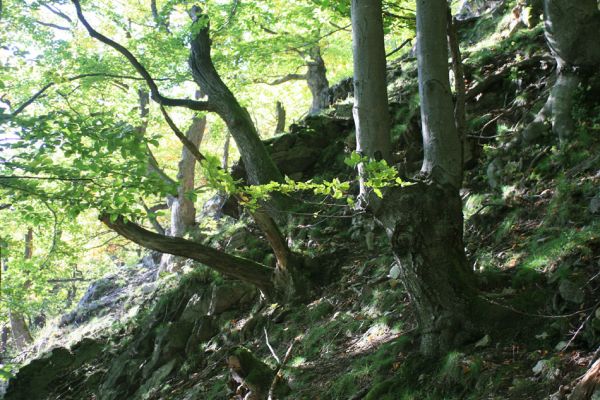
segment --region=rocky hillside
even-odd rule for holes
[[[531,124],[547,99],[555,71],[538,18],[517,22],[509,7],[466,14],[460,27],[467,84],[468,137],[465,148],[467,173],[463,192],[466,244],[471,263],[478,273],[482,299],[510,311],[515,317],[469,345],[435,359],[424,359],[418,352],[418,336],[411,306],[401,283],[384,232],[369,218],[334,200],[325,207],[309,194],[296,194],[302,205],[289,215],[286,234],[293,248],[312,259],[313,273],[323,284],[309,303],[286,306],[267,303],[253,287],[218,276],[201,265],[189,262],[181,275],[158,276],[156,260],[149,254],[139,266],[94,283],[74,310],[63,317],[9,383],[4,400],[97,399],[150,399],[193,400],[286,398],[293,399],[566,399],[597,356],[600,321],[598,297],[600,258],[600,191],[600,82],[591,81],[578,92],[575,113],[578,122],[577,139],[561,150],[547,126]],[[351,176],[354,172],[343,163],[355,144],[349,103],[342,100],[326,115],[312,117],[266,143],[282,171],[296,180]],[[408,53],[390,63],[390,93],[396,162],[406,178],[417,172],[421,158],[420,129],[415,59]],[[217,235],[198,234],[197,239],[268,264],[272,256],[256,235],[257,230],[233,204],[217,222]],[[243,166],[237,167],[236,176],[243,176]],[[588,381],[595,383],[593,368]]]

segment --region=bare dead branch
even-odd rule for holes
[[[407,39],[399,46],[387,54],[386,53],[386,57],[389,57],[393,55],[402,49],[408,44],[412,43],[412,42],[414,38],[410,38],[408,39]]]

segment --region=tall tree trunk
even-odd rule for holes
[[[195,173],[196,159],[186,147],[183,147],[178,169],[178,173],[177,178],[179,182],[177,197],[173,201],[171,205],[171,236],[178,237],[182,237],[188,229],[195,225],[195,220],[196,212],[193,201],[188,197],[188,193],[192,192],[195,187]],[[207,122],[205,116],[195,116],[186,134],[187,137],[198,149],[203,138]]]
[[[329,97],[328,93],[329,89],[329,82],[326,75],[327,70],[321,54],[321,50],[319,46],[315,46],[309,51],[310,59],[307,63],[307,67],[306,80],[312,95],[312,104],[308,115],[315,115],[329,107]]]
[[[422,334],[421,351],[428,355],[440,354],[462,343],[478,331],[474,313],[477,302],[473,271],[469,268],[464,251],[462,204],[459,194],[462,179],[461,142],[455,126],[453,105],[448,74],[448,50],[446,33],[447,5],[446,0],[417,0],[417,28],[418,36],[417,49],[421,103],[422,131],[425,154],[422,169],[423,179],[408,187],[389,189],[375,214],[385,228],[390,239],[395,258],[400,268],[403,282],[414,306]]]
[[[390,119],[387,92],[386,71],[386,60],[382,14],[382,0],[352,0],[353,55],[354,63],[354,99],[353,114],[356,128],[357,152],[376,160],[385,160],[389,163],[391,159]],[[365,199],[366,193],[363,177],[364,173],[363,165],[359,165],[360,185],[361,198]]]
[[[243,161],[250,184],[265,184],[272,181],[282,182],[283,178],[264,145],[261,141],[257,131],[247,110],[240,105],[234,95],[224,83],[216,70],[211,57],[211,42],[207,17],[198,6],[194,6],[190,13],[195,26],[202,26],[191,42],[191,53],[189,61],[194,79],[207,95],[212,106],[226,124],[238,147]]]
[[[24,314],[9,309],[9,320],[13,339],[18,350],[21,351],[27,347],[33,340],[25,319]],[[33,253],[33,230],[28,227],[24,242],[25,247],[24,250],[24,260],[31,260]]]
[[[196,209],[193,202],[189,197],[189,193],[194,191],[195,185],[195,176],[196,158],[185,145],[183,146],[178,168],[177,181],[178,179],[177,195],[169,197],[168,202],[170,206],[171,218],[170,235],[174,237],[183,237],[188,230],[195,226]],[[207,120],[205,115],[193,117],[192,122],[186,133],[186,137],[193,146],[199,148],[205,132]],[[161,260],[160,271],[165,271],[167,270],[171,272],[180,271],[183,265],[183,261],[170,254],[164,254]],[[202,97],[201,91],[196,91],[196,100]]]
[[[581,82],[582,77],[591,73],[597,73],[600,62],[600,43],[595,36],[600,30],[600,15],[597,0],[544,0],[545,33],[548,44],[557,62],[557,80],[551,92],[547,106],[551,110],[553,131],[563,145],[573,136],[575,128],[572,113],[574,91]]]
[[[228,170],[229,164],[229,152],[230,142],[231,136],[229,132],[226,135],[225,141],[223,147],[223,153],[221,161],[221,168],[226,171]]]
[[[285,131],[286,121],[286,111],[283,105],[280,101],[276,101],[276,125],[275,132],[273,133],[277,134],[281,133]]]

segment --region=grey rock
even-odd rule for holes
[[[585,294],[581,286],[567,279],[562,279],[559,285],[559,292],[562,298],[566,300],[577,304],[581,304],[584,300]]]
[[[201,343],[206,342],[216,335],[219,331],[218,327],[215,323],[213,317],[207,316],[203,316],[196,321],[191,333],[187,341],[185,349],[186,354],[192,353],[197,351]]]
[[[180,318],[182,320],[192,322],[197,320],[202,317],[207,315],[209,311],[211,302],[211,292],[202,292],[204,293],[195,294],[190,298]]]
[[[304,146],[296,146],[289,151],[274,153],[272,154],[272,158],[280,169],[282,173],[289,175],[298,172],[302,172],[306,170],[317,162],[319,158],[320,151],[315,148]]]
[[[257,292],[255,288],[247,284],[231,281],[218,286],[214,286],[213,288],[208,315],[218,315],[230,310],[240,308],[251,303],[255,297]]]

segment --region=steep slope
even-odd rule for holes
[[[545,101],[554,78],[554,62],[547,49],[541,24],[514,21],[514,12],[506,6],[503,13],[489,13],[461,24],[468,99],[467,175],[463,192],[467,251],[479,278],[482,299],[511,311],[515,319],[502,321],[478,341],[437,359],[423,359],[417,352],[419,338],[410,304],[397,274],[384,233],[368,217],[330,199],[323,200],[305,193],[296,195],[303,201],[302,209],[290,214],[286,234],[296,250],[314,259],[315,272],[324,285],[309,304],[286,306],[266,303],[253,288],[217,276],[197,264],[186,275],[163,278],[154,284],[168,288],[143,302],[135,317],[67,347],[56,347],[21,368],[9,386],[5,399],[220,399],[265,398],[272,389],[276,398],[305,399],[564,399],[599,353],[596,348],[600,334],[599,290],[600,210],[600,80],[591,80],[581,87],[576,101],[577,137],[563,149],[547,128],[530,125]],[[353,148],[352,126],[347,105],[340,102],[327,116],[313,117],[267,143],[276,160],[295,179],[353,175],[343,160]],[[408,53],[390,65],[390,93],[396,163],[406,178],[418,171],[420,156],[419,119],[415,61]],[[219,235],[204,239],[263,262],[272,256],[251,234],[256,229],[243,218],[244,226],[222,219]],[[591,397],[596,381],[592,373],[589,393]]]

